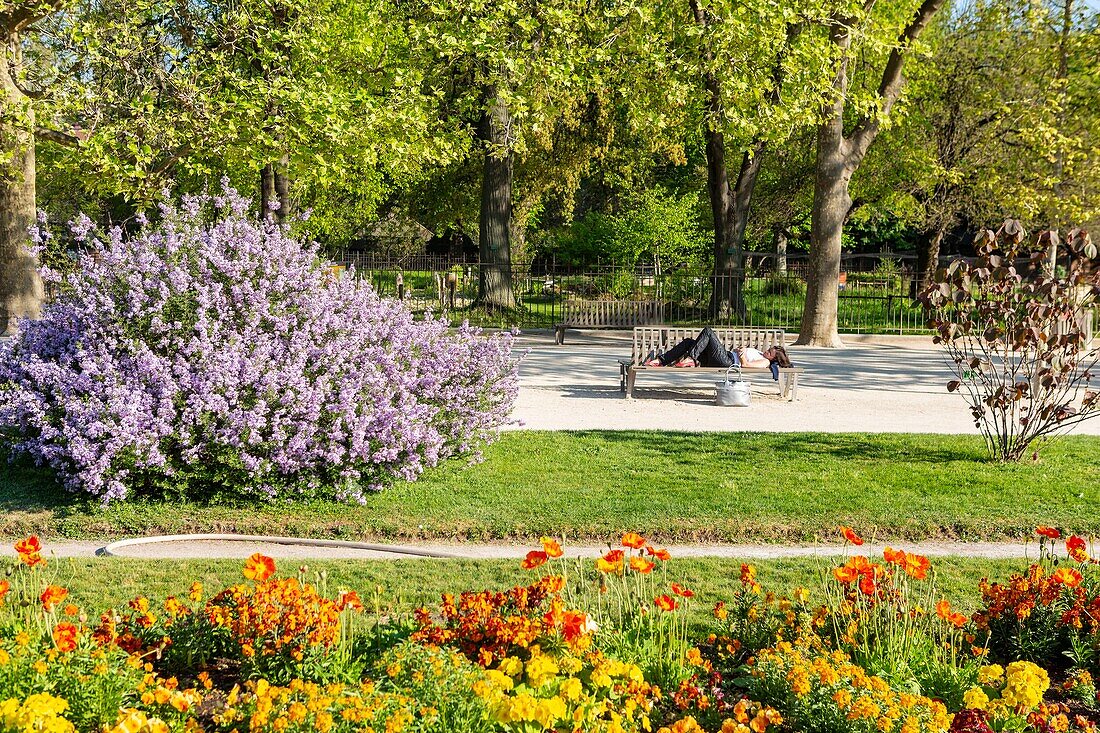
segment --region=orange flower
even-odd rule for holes
[[[41,595],[40,599],[46,611],[52,610],[53,606],[65,599],[68,595],[68,590],[62,587],[52,585],[48,585]]]
[[[753,586],[756,582],[756,571],[753,565],[746,564],[741,564],[740,569],[740,581],[743,586]]]
[[[667,549],[656,549],[647,545],[646,550],[649,555],[653,556],[662,561],[667,561],[671,559],[671,556]]]
[[[848,565],[844,565],[833,569],[833,574],[836,580],[842,584],[849,584],[856,580],[859,575],[858,571]]]
[[[1078,562],[1085,562],[1090,558],[1086,549],[1087,545],[1085,540],[1079,536],[1073,534],[1066,542],[1066,547],[1070,558]]]
[[[1060,567],[1054,573],[1052,577],[1054,581],[1062,584],[1069,588],[1075,587],[1081,583],[1082,579],[1082,574],[1076,569],[1068,567]]]
[[[931,568],[931,564],[927,557],[910,553],[906,555],[903,563],[903,567],[906,573],[911,577],[918,580],[926,579],[928,572]]]
[[[865,574],[860,577],[858,586],[861,592],[865,595],[870,596],[874,595],[877,590],[874,575],[872,574]]]
[[[621,550],[611,550],[596,561],[597,568],[600,572],[609,573],[617,573],[622,571],[623,567],[624,552]]]
[[[595,631],[597,627],[595,622],[591,621],[587,615],[581,612],[567,611],[563,612],[562,629],[562,634],[566,642],[572,642],[584,635]]]
[[[38,536],[32,535],[15,543],[14,548],[18,554],[20,561],[30,567],[34,567],[38,565],[44,565],[45,561],[41,556],[41,545]]]
[[[564,554],[560,545],[555,538],[547,537],[541,537],[541,543],[544,551],[549,558],[556,558],[560,557]]]
[[[850,527],[841,525],[839,531],[846,541],[856,546],[860,546],[864,544],[864,540]]]
[[[0,580],[0,601],[4,601],[3,600],[10,590],[10,581],[6,580]]]
[[[536,568],[548,561],[548,552],[536,550],[529,551],[521,563],[521,567],[528,570]]]
[[[640,535],[634,532],[628,532],[622,536],[622,546],[634,549],[640,549],[647,543]]]
[[[78,630],[76,626],[68,622],[61,622],[54,627],[52,634],[53,639],[58,650],[64,653],[74,651],[77,645]]]
[[[642,574],[648,574],[655,568],[655,563],[640,556],[635,556],[630,558],[629,566],[633,570]]]
[[[1038,526],[1035,531],[1037,535],[1048,538],[1052,540],[1057,540],[1061,538],[1061,534],[1059,530],[1055,528],[1047,526]]]
[[[695,593],[676,582],[672,582],[671,587],[672,591],[677,595],[686,598],[694,597]]]
[[[63,611],[64,615],[71,616],[77,616],[80,612],[78,607],[74,604],[70,603],[64,607]]]
[[[895,550],[890,547],[885,547],[883,554],[884,560],[889,563],[899,566],[903,566],[905,562],[906,554],[903,550]]]
[[[357,592],[353,590],[343,590],[339,592],[338,601],[338,606],[339,610],[345,610],[349,609],[353,611],[361,610],[363,606],[361,599]]]
[[[245,578],[257,581],[262,581],[272,576],[275,572],[275,563],[273,559],[259,553],[255,553],[247,559],[243,570],[243,574]]]
[[[670,612],[677,608],[677,603],[675,599],[666,594],[662,594],[654,599],[654,603],[661,611]]]

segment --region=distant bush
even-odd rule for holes
[[[762,288],[763,294],[772,296],[787,295],[804,295],[807,287],[802,279],[793,276],[771,275],[765,281]]]
[[[249,219],[245,200],[228,188],[223,196],[186,197],[181,207],[161,206],[160,222],[128,237],[117,229],[95,238],[86,219],[73,228],[77,237],[91,240],[78,271],[63,278],[61,298],[46,308],[41,320],[24,322],[16,338],[0,347],[0,447],[54,469],[67,488],[109,501],[125,499],[135,491],[177,492],[192,497],[223,490],[263,497],[325,496],[350,500],[395,478],[411,479],[450,456],[474,453],[508,417],[518,384],[509,334],[487,338],[466,325],[452,332],[443,320],[416,321],[403,303],[383,299],[351,274],[330,275],[312,247],[302,245],[276,224]]]

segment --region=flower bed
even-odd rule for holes
[[[502,591],[463,591],[404,619],[381,615],[379,598],[329,587],[325,576],[280,576],[272,559],[256,554],[244,564],[242,581],[220,590],[185,583],[180,594],[157,600],[139,596],[120,609],[84,609],[72,604],[34,536],[22,540],[0,586],[0,731],[388,731],[540,731],[804,733],[1095,733],[1098,708],[1095,674],[1100,673],[1100,574],[1084,540],[1071,535],[1062,555],[1060,531],[1041,527],[1041,560],[1015,577],[982,583],[982,607],[972,616],[959,612],[937,590],[935,567],[924,557],[888,548],[881,559],[855,554],[822,571],[820,584],[780,598],[762,588],[751,565],[741,566],[739,589],[726,599],[707,599],[710,620],[702,626],[688,622],[688,613],[704,599],[677,581],[669,553],[631,532],[595,561],[568,558],[558,541],[548,537],[521,562],[532,582]],[[841,528],[846,541],[857,547],[863,542],[852,529]]]

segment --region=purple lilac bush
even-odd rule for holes
[[[90,494],[107,503],[150,489],[196,496],[225,490],[268,497],[323,496],[352,501],[396,478],[410,480],[450,456],[475,455],[507,419],[518,388],[511,334],[486,335],[467,325],[452,330],[444,320],[417,320],[401,302],[383,299],[352,274],[333,277],[310,246],[304,246],[276,224],[249,218],[247,200],[228,188],[223,196],[186,197],[180,206],[162,205],[159,222],[130,237],[117,228],[98,237],[85,219],[72,226],[76,237],[90,237],[76,273],[64,277],[61,297],[46,308],[41,320],[24,322],[16,338],[0,347],[0,447],[52,468],[69,490]]]

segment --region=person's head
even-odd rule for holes
[[[792,363],[784,347],[780,346],[773,346],[763,353],[769,360],[781,367],[791,367]]]

